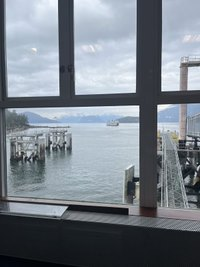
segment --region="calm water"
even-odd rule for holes
[[[45,162],[10,163],[9,148],[9,141],[8,144],[8,196],[20,196],[76,200],[116,203],[123,203],[123,182],[125,169],[130,165],[135,165],[136,171],[136,175],[139,176],[139,124],[121,124],[117,127],[109,127],[104,124],[71,124],[69,130],[72,134],[72,152],[52,151],[46,154]],[[26,133],[31,133],[36,131],[36,129],[29,129]],[[37,129],[37,131],[46,131],[47,129]],[[177,126],[171,125],[171,129]],[[159,127],[162,129],[162,125]]]

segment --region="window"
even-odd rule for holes
[[[108,203],[123,204],[125,201],[124,196],[125,170],[131,166],[134,166],[135,176],[139,177],[139,112],[138,107],[129,107],[117,106],[119,107],[67,108],[41,108],[6,110],[7,142],[7,195],[13,197],[24,197],[41,198]],[[134,199],[134,204],[138,204],[138,200]],[[134,117],[130,114],[138,114]],[[27,128],[27,121],[29,125]]]
[[[4,195],[18,197],[54,198],[58,199],[118,203],[124,203],[124,178],[126,168],[134,164],[135,175],[139,176],[139,112],[138,101],[130,101],[130,96],[136,98],[135,94],[136,31],[135,26],[136,0],[115,3],[111,1],[93,2],[83,1],[81,7],[74,0],[74,22],[73,18],[73,1],[37,0],[28,5],[18,0],[12,7],[10,2],[5,2],[6,19],[5,21],[6,31],[2,33],[6,41],[7,55],[4,59],[8,62],[3,74],[8,83],[2,87],[2,131],[6,132],[6,148],[3,153],[7,161],[2,172],[4,178]],[[31,124],[35,121],[44,123],[37,128],[27,129],[26,123]],[[121,118],[126,121],[132,120],[133,124],[122,123],[118,129],[113,126]],[[67,124],[66,119],[78,122],[78,118],[85,122],[78,126],[71,122]],[[72,151],[68,147],[68,138],[72,134]],[[63,138],[65,143],[65,152],[58,141]],[[93,32],[87,29],[94,19]],[[48,117],[46,121],[52,124],[45,128],[44,117]],[[73,24],[75,25],[74,40],[74,52],[73,45]],[[62,118],[64,125],[55,125]],[[96,18],[92,8],[100,15]],[[88,23],[84,18],[85,26],[83,22],[83,16],[88,17]],[[101,21],[106,23],[101,30]],[[103,122],[97,125],[90,122]],[[73,65],[75,51],[75,69]],[[48,151],[48,141],[50,137],[50,143]],[[32,15],[26,18],[31,11]],[[130,133],[134,132],[133,139]],[[89,86],[93,80],[92,88]],[[99,9],[94,8],[99,4]],[[83,62],[88,68],[84,68]]]
[[[8,97],[59,96],[59,71],[58,38],[58,1],[34,1],[30,2],[8,0],[6,3],[6,31],[7,65],[7,79],[8,83],[7,90],[7,95]]]
[[[159,104],[164,104],[159,106],[158,121],[158,126],[159,140],[163,141],[159,145],[163,159],[160,161],[159,172],[160,176],[158,195],[159,205],[174,208],[189,208],[194,209],[199,208],[198,170],[199,158],[198,115],[200,111],[199,102],[199,89],[198,74],[199,70],[198,57],[199,53],[198,48],[198,31],[195,26],[200,22],[196,11],[199,6],[199,1],[192,1],[190,5],[185,1],[180,1],[163,1],[163,19],[162,74],[162,92],[159,98]]]
[[[189,24],[198,16],[187,17],[180,25],[180,30],[173,34],[169,29],[170,25],[179,26],[170,10],[181,10],[180,15],[186,10],[191,10],[191,4],[187,9],[188,1],[163,1],[163,8],[162,1],[129,0],[123,1],[82,1],[80,5],[76,0],[64,0],[52,1],[32,1],[41,5],[39,11],[43,12],[42,3],[50,7],[44,11],[52,16],[50,24],[45,20],[47,28],[52,26],[55,34],[53,38],[55,42],[51,52],[57,63],[49,64],[41,81],[45,83],[47,79],[52,80],[52,85],[55,90],[36,91],[25,94],[23,90],[16,93],[15,88],[23,80],[14,80],[12,51],[7,47],[11,41],[8,27],[6,35],[4,29],[5,24],[4,1],[0,1],[1,19],[1,86],[0,116],[1,130],[1,196],[7,196],[12,185],[7,184],[6,179],[10,174],[5,163],[6,143],[6,133],[5,120],[6,112],[12,112],[31,108],[31,112],[41,109],[48,114],[48,107],[52,113],[58,109],[74,108],[91,109],[93,116],[98,106],[103,110],[110,107],[118,110],[122,107],[132,110],[137,109],[139,120],[139,128],[137,132],[139,147],[139,160],[137,173],[139,177],[140,195],[140,207],[157,207],[157,203],[159,190],[158,163],[157,149],[158,145],[157,132],[158,134],[157,117],[159,111],[176,104],[180,105],[180,110],[188,104],[197,104],[199,100],[198,78],[195,72],[189,70],[189,90],[185,90],[181,85],[181,91],[178,91],[179,78],[179,64],[190,64],[190,54],[185,54],[191,49],[193,57],[197,54],[198,33],[195,29],[194,23]],[[35,44],[30,46],[33,56],[38,56],[39,49]],[[198,1],[193,1],[193,10],[198,10]],[[58,5],[58,12],[52,13],[51,7]],[[180,138],[179,145],[184,144],[185,140]],[[84,177],[84,170],[82,165],[81,173]],[[15,7],[23,6],[22,1]],[[42,41],[49,37],[44,34]],[[6,58],[5,47],[9,52]],[[7,8],[9,8],[9,2],[5,1]],[[54,53],[59,46],[59,53]],[[192,58],[197,64],[197,57]],[[133,154],[135,149],[133,144],[132,150]],[[88,201],[94,200],[88,196]],[[163,15],[163,29],[162,26],[162,13]],[[52,70],[55,75],[50,75]],[[85,19],[81,20],[82,14]],[[6,21],[6,26],[10,24]],[[103,20],[103,24],[98,22]],[[181,47],[177,52],[177,47]],[[127,16],[123,15],[127,12]]]
[[[82,1],[74,0],[74,15],[75,27],[74,31],[75,41],[75,91],[77,95],[120,93],[133,93],[136,89],[136,77],[135,73],[136,57],[136,1],[119,1],[115,2],[111,1],[84,0]]]

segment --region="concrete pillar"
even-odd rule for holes
[[[186,131],[187,127],[186,123],[187,113],[187,104],[180,104],[179,113],[179,140],[185,141],[186,139]],[[188,66],[185,64],[181,64],[180,67],[180,91],[187,91],[188,81]]]

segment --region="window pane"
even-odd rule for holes
[[[200,145],[199,141],[200,133],[200,104],[182,104],[180,105],[159,106],[158,121],[158,162],[157,166],[158,170],[158,195],[159,203],[162,207],[177,208],[187,208],[196,209],[200,207]]]
[[[136,5],[136,0],[81,0],[83,1],[76,0],[74,1],[75,9],[75,86],[76,94],[81,94],[85,95],[90,94],[102,94],[135,92],[135,79],[136,73],[135,69],[136,61],[136,17],[135,13]]]
[[[8,196],[14,196],[33,197],[59,199],[88,201],[112,203],[124,203],[124,189],[129,190],[129,196],[126,196],[126,201],[133,203],[133,192],[137,197],[133,204],[138,203],[138,183],[132,183],[133,175],[139,177],[139,120],[138,116],[139,112],[138,107],[98,107],[94,108],[82,108],[28,109],[6,110],[7,122],[7,152]],[[126,168],[126,183],[125,188],[125,172]],[[134,185],[137,190],[134,192]],[[134,170],[130,167],[134,165]]]
[[[170,0],[165,0],[163,3],[163,35],[162,66],[162,90],[165,91],[192,90],[200,90],[200,67],[200,51],[199,53],[200,35],[199,29],[200,21],[199,12],[200,6],[200,2],[196,0],[189,1],[185,0],[178,0],[174,1]]]
[[[59,87],[58,36],[58,0],[36,0],[32,1],[22,0],[6,0],[6,23],[7,51],[8,91],[7,93],[8,97],[20,97],[43,96],[59,96]]]

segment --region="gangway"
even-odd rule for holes
[[[197,114],[196,114],[192,116],[187,117],[187,136],[189,137],[196,138],[200,138],[200,113],[199,113]]]
[[[189,56],[185,57],[181,57],[180,66],[181,67],[185,66],[186,67],[196,67],[200,66],[200,57],[198,56]]]
[[[176,145],[172,139],[169,133],[162,133],[162,162],[161,177],[160,181],[161,185],[161,206],[163,207],[178,208],[187,208],[189,207],[186,193],[180,165],[177,149]]]

